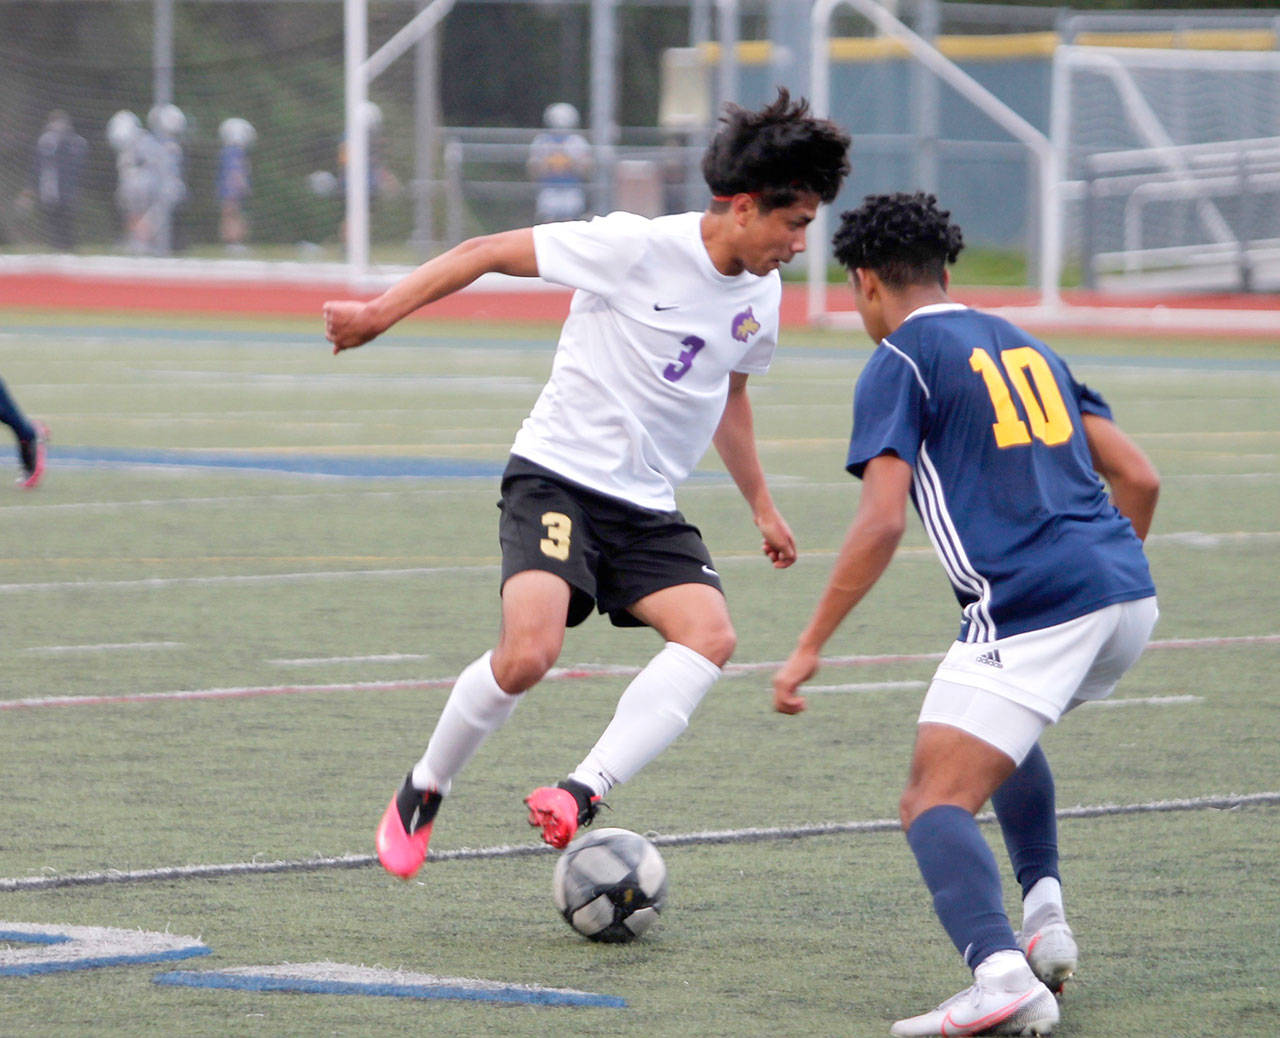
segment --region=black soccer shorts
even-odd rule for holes
[[[678,513],[646,509],[566,480],[547,468],[513,455],[504,473],[501,488],[499,539],[502,551],[502,584],[515,574],[531,569],[551,572],[563,578],[573,588],[567,624],[576,627],[590,615],[594,604],[616,627],[643,626],[626,608],[646,596],[668,587],[694,582],[723,589],[699,530]]]

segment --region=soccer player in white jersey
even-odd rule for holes
[[[1105,697],[1142,652],[1157,618],[1155,593],[1142,547],[1156,504],[1159,478],[1140,448],[1117,427],[1103,398],[1082,384],[1050,349],[1008,322],[949,301],[947,267],[962,249],[962,235],[930,194],[869,196],[858,210],[844,213],[834,240],[836,257],[848,270],[857,309],[877,346],[857,383],[847,469],[863,481],[860,503],[822,596],[794,651],[773,679],[775,709],[793,715],[807,706],[797,689],[819,669],[821,648],[888,566],[904,530],[908,497],[922,519],[962,607],[961,632],[936,672],[922,706],[908,782],[900,804],[901,821],[941,922],[975,976],[973,985],[929,1013],[895,1022],[892,1035],[1050,1034],[1060,1015],[1053,993],[1076,968],[1077,948],[1062,903],[1052,774],[1038,741],[1043,730],[1080,703]],[[973,816],[991,798],[1023,896],[1022,930],[1016,936],[1004,910],[997,863]]]
[[[541,278],[575,289],[548,382],[516,436],[502,484],[500,539],[502,549],[501,622],[496,646],[460,673],[426,747],[382,817],[375,839],[381,863],[407,880],[425,860],[433,820],[455,777],[487,737],[509,718],[520,696],[546,675],[560,653],[566,628],[582,622],[595,606],[616,625],[653,627],[665,645],[624,691],[605,733],[565,780],[527,796],[529,819],[551,846],[564,847],[612,787],[632,777],[680,734],[734,650],[735,636],[719,579],[699,532],[676,509],[674,491],[713,442],[763,537],[763,551],[777,569],[790,566],[797,555],[792,531],[773,503],[758,459],[746,380],[769,367],[777,341],[781,287],[778,268],[804,249],[806,230],[820,204],[833,200],[848,169],[848,135],[781,91],[774,103],[757,112],[731,105],[702,162],[712,198],[707,210],[649,219],[621,212],[583,222],[553,223],[471,239],[426,263],[369,303],[335,301],[324,304],[326,335],[338,351],[362,345],[418,308],[459,290],[486,272]]]

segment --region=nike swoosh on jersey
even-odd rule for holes
[[[703,572],[718,579],[720,575],[712,568],[704,564],[701,567]]]
[[[653,303],[653,309],[658,312],[673,310],[679,308],[679,304],[675,304],[665,305],[657,303]]]

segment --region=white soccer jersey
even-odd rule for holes
[[[545,280],[576,289],[558,344],[551,376],[516,437],[511,451],[588,487],[647,508],[674,510],[674,487],[683,481],[705,453],[724,410],[729,372],[762,373],[768,370],[777,342],[781,281],[776,271],[761,277],[746,272],[728,277],[715,269],[701,239],[700,212],[649,219],[618,212],[586,221],[538,225],[533,230],[539,273]]]

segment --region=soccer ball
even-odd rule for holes
[[[628,942],[641,935],[653,925],[664,905],[667,889],[667,870],[661,855],[651,842],[639,834],[621,828],[602,828],[574,841],[559,858],[554,871],[553,886],[554,903],[563,917],[574,930],[591,940],[612,943]]]

